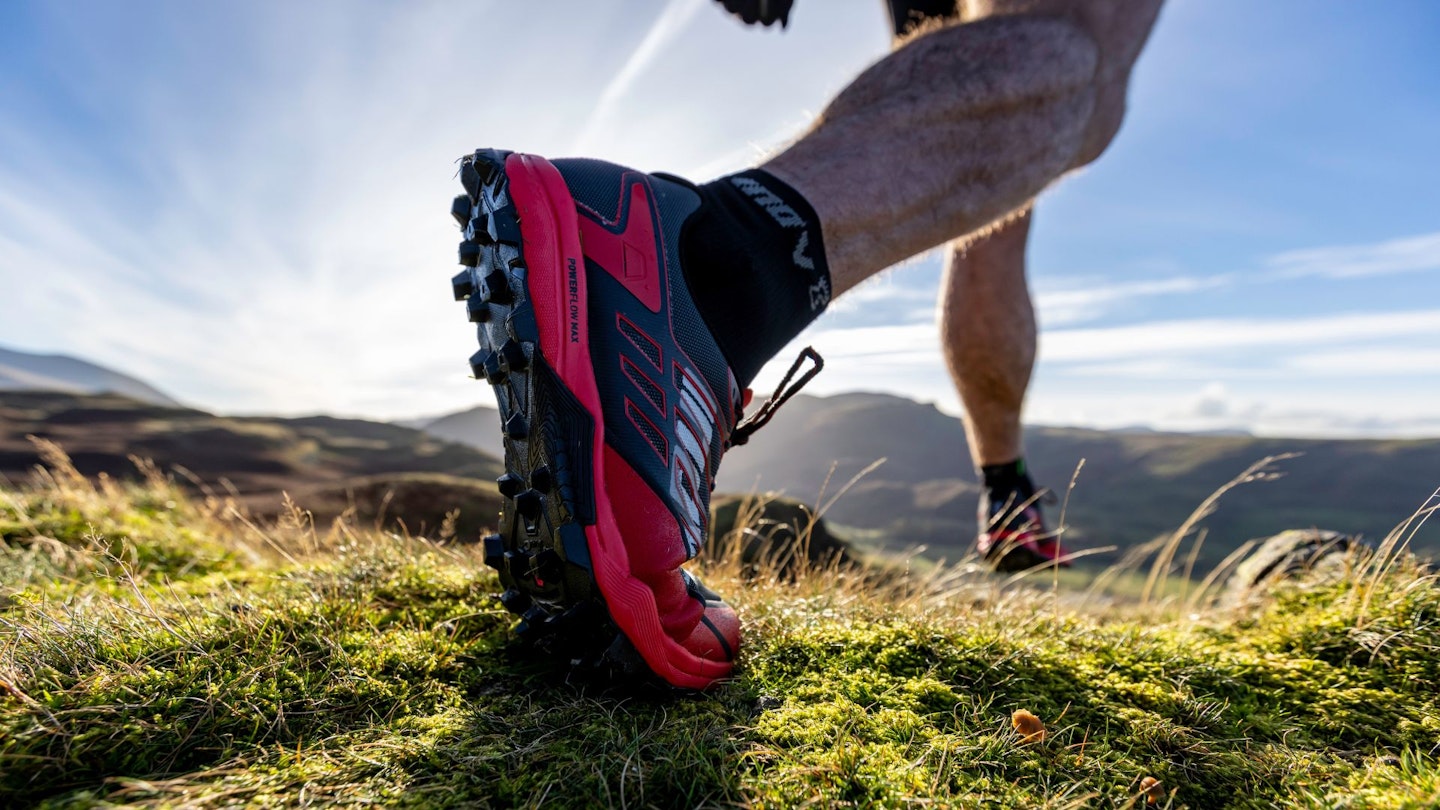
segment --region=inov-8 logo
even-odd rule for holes
[[[736,176],[730,178],[732,184],[765,210],[783,229],[800,229],[791,257],[795,265],[813,274],[815,270],[814,260],[809,256],[810,236],[806,220],[768,188],[753,178]],[[811,289],[811,311],[823,309],[829,302],[828,284],[822,290]]]

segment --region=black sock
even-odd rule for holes
[[[682,238],[683,266],[693,298],[742,388],[749,385],[763,365],[823,311],[830,301],[830,281],[819,220],[813,208],[798,192],[763,170],[755,169],[724,177],[697,188],[703,201],[700,211],[687,222]]]
[[[1022,457],[1008,463],[981,466],[983,484],[993,498],[1007,498],[1013,495],[1022,501],[1031,498],[1035,493],[1035,488],[1029,476],[1024,459]]]

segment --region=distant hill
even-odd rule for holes
[[[437,526],[450,499],[463,506],[465,531],[498,512],[492,482],[502,471],[495,410],[480,407],[423,422],[425,432],[393,424],[330,418],[220,417],[192,409],[144,404],[123,397],[0,391],[0,474],[18,478],[39,460],[25,434],[50,438],[62,446],[86,475],[133,475],[129,455],[152,458],[164,469],[179,465],[212,485],[224,478],[252,504],[273,503],[279,491],[308,496],[320,512],[351,507],[379,519],[403,506],[408,525]],[[1305,455],[1283,463],[1285,478],[1242,486],[1223,498],[1219,510],[1204,523],[1209,535],[1196,567],[1206,571],[1242,542],[1289,529],[1316,527],[1378,538],[1415,511],[1440,483],[1440,440],[1408,441],[1309,440],[1031,427],[1027,453],[1037,482],[1063,493],[1078,463],[1086,461],[1068,505],[1069,537],[1074,547],[1133,546],[1174,529],[1212,492],[1263,456],[1297,452]],[[961,422],[928,405],[885,394],[849,394],[824,398],[797,396],[750,444],[727,453],[718,481],[719,491],[777,490],[812,505],[828,500],[855,474],[882,457],[888,461],[862,478],[824,514],[842,530],[859,528],[867,546],[899,550],[923,544],[934,557],[960,558],[973,544],[977,490]],[[1440,551],[1439,525],[1418,532],[1415,546],[1433,555]]]
[[[503,459],[504,449],[497,409],[486,406],[477,406],[473,408],[437,417],[407,420],[395,423],[421,430],[433,437],[466,445]]]
[[[1176,528],[1208,495],[1261,457],[1297,451],[1305,456],[1284,462],[1281,480],[1245,485],[1225,496],[1218,512],[1205,522],[1210,532],[1198,564],[1203,571],[1245,540],[1289,529],[1315,526],[1379,538],[1414,511],[1440,484],[1440,440],[1307,440],[1031,427],[1027,434],[1027,453],[1036,481],[1063,493],[1079,461],[1086,461],[1068,506],[1069,535],[1077,546],[1132,546]],[[812,503],[823,490],[833,496],[848,479],[879,458],[889,459],[862,479],[825,514],[837,524],[880,531],[890,547],[924,544],[936,555],[957,556],[973,542],[977,490],[962,423],[928,405],[884,394],[849,394],[824,398],[794,398],[750,444],[729,452],[721,469],[717,488],[726,492],[773,489]],[[1417,535],[1420,548],[1440,551],[1440,527]]]
[[[179,406],[178,402],[150,385],[132,377],[80,359],[62,355],[46,355],[27,353],[0,347],[0,391],[13,390],[55,391],[76,394],[115,393],[152,405]]]
[[[223,417],[188,408],[151,405],[116,395],[85,396],[55,392],[0,391],[0,474],[19,481],[41,460],[27,434],[53,441],[68,453],[79,472],[88,476],[134,477],[137,473],[130,456],[153,460],[165,473],[183,468],[182,479],[202,482],[220,492],[231,491],[260,513],[274,511],[283,491],[324,519],[352,506],[363,518],[401,517],[412,528],[437,527],[450,507],[462,506],[461,529],[491,524],[500,507],[493,480],[504,471],[498,459],[474,449],[391,424],[318,416],[301,418]],[[425,496],[420,489],[453,494],[443,498]]]

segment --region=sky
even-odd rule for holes
[[[442,413],[494,400],[487,386],[467,376],[474,334],[448,292],[457,236],[448,212],[458,157],[479,146],[597,157],[702,180],[753,165],[803,132],[833,94],[890,48],[880,0],[797,0],[789,31],[748,29],[706,0],[384,2],[361,0],[209,2],[0,2],[0,346],[74,355],[141,377],[188,404],[221,413],[330,413],[390,419]],[[1028,268],[1043,333],[1025,418],[1039,424],[1196,430],[1235,429],[1294,436],[1440,436],[1440,5],[1426,0],[1356,3],[1345,0],[1170,0],[1134,73],[1127,121],[1106,155],[1040,196]],[[764,394],[802,345],[815,344],[828,363],[809,391],[887,390],[960,412],[941,358],[935,314],[942,258],[935,252],[906,262],[840,299],[756,380]]]

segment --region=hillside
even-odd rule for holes
[[[474,501],[476,478],[487,487],[501,471],[498,461],[477,446],[500,450],[493,409],[481,407],[425,421],[425,433],[397,425],[329,418],[219,417],[191,409],[145,405],[116,396],[85,397],[44,392],[0,392],[0,475],[20,476],[39,459],[26,434],[50,438],[68,451],[84,474],[134,475],[130,455],[153,458],[164,470],[179,465],[213,486],[225,480],[256,504],[282,491],[307,494],[325,518],[353,503],[365,514],[381,514],[379,504],[352,501],[356,490],[384,497],[386,476],[429,475],[433,493],[412,481],[403,486],[416,519],[436,526],[448,496],[464,507],[467,531],[494,518],[498,500]],[[1284,477],[1229,492],[1209,520],[1197,570],[1206,572],[1244,541],[1296,527],[1317,527],[1378,538],[1416,509],[1440,482],[1440,441],[1309,441],[1226,436],[1031,428],[1029,453],[1038,482],[1063,491],[1081,458],[1086,461],[1066,512],[1073,546],[1130,548],[1176,528],[1210,494],[1262,456],[1303,453],[1280,464]],[[827,483],[831,496],[852,476],[879,458],[887,459],[829,507],[830,521],[860,531],[868,546],[894,551],[924,545],[929,556],[959,559],[971,550],[977,492],[961,423],[930,406],[883,394],[850,394],[824,398],[796,397],[752,443],[727,453],[718,481],[722,493],[772,489],[813,504]],[[1415,547],[1432,555],[1440,551],[1439,524],[1418,533]],[[1116,558],[1110,554],[1086,562],[1099,565]]]
[[[81,396],[57,392],[0,392],[0,476],[22,481],[42,458],[27,435],[45,439],[63,448],[82,475],[133,478],[139,474],[131,457],[151,460],[164,472],[184,469],[179,480],[234,493],[255,510],[268,514],[278,509],[282,491],[299,498],[326,520],[353,506],[360,514],[381,517],[395,496],[386,494],[393,490],[403,494],[412,528],[421,522],[437,527],[449,509],[463,506],[466,530],[492,524],[500,504],[492,482],[504,470],[495,458],[463,445],[439,440],[415,430],[384,423],[320,416],[299,418],[223,417],[192,409],[151,405],[115,395]],[[426,487],[417,487],[415,475],[425,475]]]
[[[414,427],[433,437],[470,446],[499,458],[503,456],[503,443],[497,409],[486,406],[477,406],[473,408],[433,418],[410,420],[403,424]]]
[[[1027,455],[1037,482],[1063,493],[1081,459],[1085,463],[1068,505],[1069,536],[1076,547],[1116,545],[1125,549],[1175,529],[1207,496],[1260,458],[1288,453],[1304,454],[1279,465],[1285,477],[1236,489],[1224,498],[1217,513],[1205,522],[1210,532],[1200,559],[1203,571],[1246,540],[1291,528],[1314,526],[1379,538],[1422,505],[1440,483],[1440,441],[1303,440],[1034,427],[1027,434]],[[928,405],[884,394],[849,394],[824,398],[801,396],[788,403],[754,441],[727,454],[719,476],[721,490],[780,489],[793,498],[815,501],[830,475],[828,494],[875,460],[887,458],[826,512],[837,523],[880,531],[892,546],[927,545],[931,554],[957,557],[973,539],[977,491],[962,423]],[[1430,552],[1440,551],[1440,526],[1422,531],[1416,542]]]
[[[46,484],[0,491],[0,807],[198,807],[254,806],[567,807],[1426,808],[1440,803],[1440,693],[1440,592],[1434,578],[1402,559],[1352,560],[1341,580],[1293,580],[1266,587],[1257,602],[1228,613],[1204,598],[1113,608],[959,569],[879,586],[836,569],[802,569],[784,578],[714,564],[703,575],[735,604],[748,630],[735,678],[702,695],[680,695],[605,673],[575,673],[510,641],[511,616],[495,602],[496,580],[472,545],[435,545],[362,526],[243,520],[159,481],[95,486],[57,460]]]
[[[0,347],[0,391],[20,390],[51,391],[79,394],[116,394],[153,405],[178,407],[179,403],[152,386],[135,378],[83,360],[63,355],[45,355],[22,352]]]

